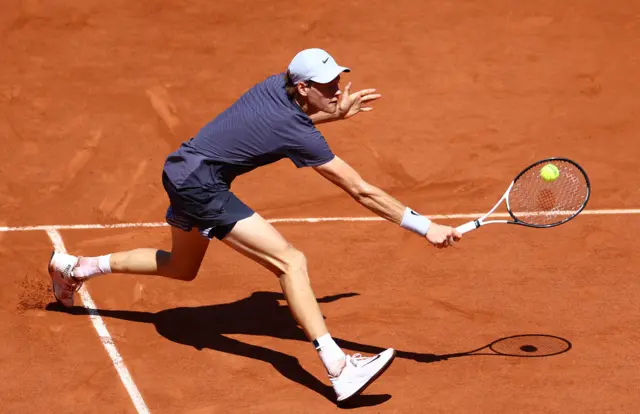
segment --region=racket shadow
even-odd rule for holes
[[[476,356],[494,356],[528,358],[538,358],[554,356],[567,352],[572,348],[571,342],[564,338],[547,334],[521,334],[501,338],[481,347],[469,351],[444,354],[420,353],[398,350],[397,351],[396,357],[423,363],[430,363],[444,361],[454,358]],[[359,344],[337,338],[336,341],[341,347],[348,349],[354,349],[360,352],[373,353],[381,352],[383,349],[378,347]]]

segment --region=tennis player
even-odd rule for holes
[[[171,253],[149,247],[95,257],[80,257],[54,252],[49,263],[55,298],[65,306],[72,306],[74,293],[82,283],[95,276],[113,273],[153,275],[188,281],[196,277],[210,240],[216,238],[270,270],[277,276],[293,316],[317,350],[340,402],[357,395],[389,366],[396,353],[390,348],[375,356],[346,355],[330,336],[310,283],[304,254],[291,245],[277,230],[230,191],[231,184],[237,176],[287,157],[298,167],[312,167],[321,175],[345,191],[359,203],[374,213],[423,237],[434,246],[441,248],[450,246],[462,236],[451,227],[436,224],[364,180],[353,168],[333,153],[315,124],[346,119],[374,108],[366,105],[380,98],[375,89],[365,89],[351,94],[349,82],[341,92],[340,75],[351,70],[337,64],[333,57],[322,49],[305,49],[295,56],[284,73],[272,76],[254,86],[166,159],[162,179],[170,204],[166,216],[172,235]]]

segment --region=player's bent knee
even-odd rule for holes
[[[169,277],[173,279],[185,281],[193,281],[196,277],[199,271],[200,266],[188,265],[177,263],[169,259],[164,265],[159,268],[159,273],[164,276]]]
[[[297,249],[290,245],[289,247],[281,259],[282,261],[282,266],[281,270],[285,273],[292,274],[292,273],[305,272],[306,274],[307,266],[307,262],[306,257],[303,252]]]
[[[178,280],[189,282],[194,280],[198,273],[198,269],[193,269],[172,267],[168,267],[163,269],[159,273],[163,276]]]
[[[177,277],[180,280],[188,282],[192,281],[196,278],[198,273],[198,269],[185,269],[177,273]]]

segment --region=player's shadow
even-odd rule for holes
[[[270,364],[285,377],[314,391],[330,400],[335,402],[335,394],[332,388],[315,377],[303,368],[295,357],[267,348],[242,342],[227,336],[233,334],[243,334],[304,341],[308,341],[303,331],[294,321],[287,305],[279,303],[285,299],[282,293],[260,291],[236,302],[194,307],[179,307],[155,312],[97,309],[98,314],[103,317],[153,324],[160,335],[174,342],[194,347],[199,350],[209,349],[259,360]],[[387,394],[380,395],[362,395],[352,398],[348,404],[343,404],[340,408],[352,408],[374,406],[385,402],[392,397]],[[79,315],[88,315],[89,311],[83,307],[64,308],[57,303],[50,303],[45,309]],[[359,295],[356,293],[345,293],[317,299],[321,303],[329,303],[340,299]],[[381,352],[384,348],[366,347]]]
[[[259,360],[270,364],[285,377],[306,387],[334,402],[335,396],[332,388],[316,378],[303,368],[295,357],[264,347],[241,342],[225,335],[241,334],[263,336],[308,342],[304,332],[294,321],[282,293],[259,291],[246,298],[234,302],[194,307],[179,307],[156,312],[97,309],[98,314],[104,317],[153,324],[159,334],[174,342],[194,347],[199,350],[209,349]],[[442,354],[422,353],[398,350],[396,357],[424,363],[443,361],[458,357],[480,355],[476,351]],[[339,346],[344,349],[366,354],[376,354],[381,352],[386,348],[368,345],[334,337]],[[378,405],[390,399],[390,394],[381,395],[362,395],[353,399],[347,408]],[[89,311],[83,307],[65,308],[55,302],[47,305],[47,310],[64,312],[79,315],[88,315]],[[321,303],[328,303],[358,295],[357,293],[344,293],[317,299]],[[498,339],[495,343],[516,337]]]

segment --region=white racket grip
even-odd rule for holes
[[[480,227],[480,223],[476,220],[474,220],[457,227],[456,229],[459,233],[463,234]]]

